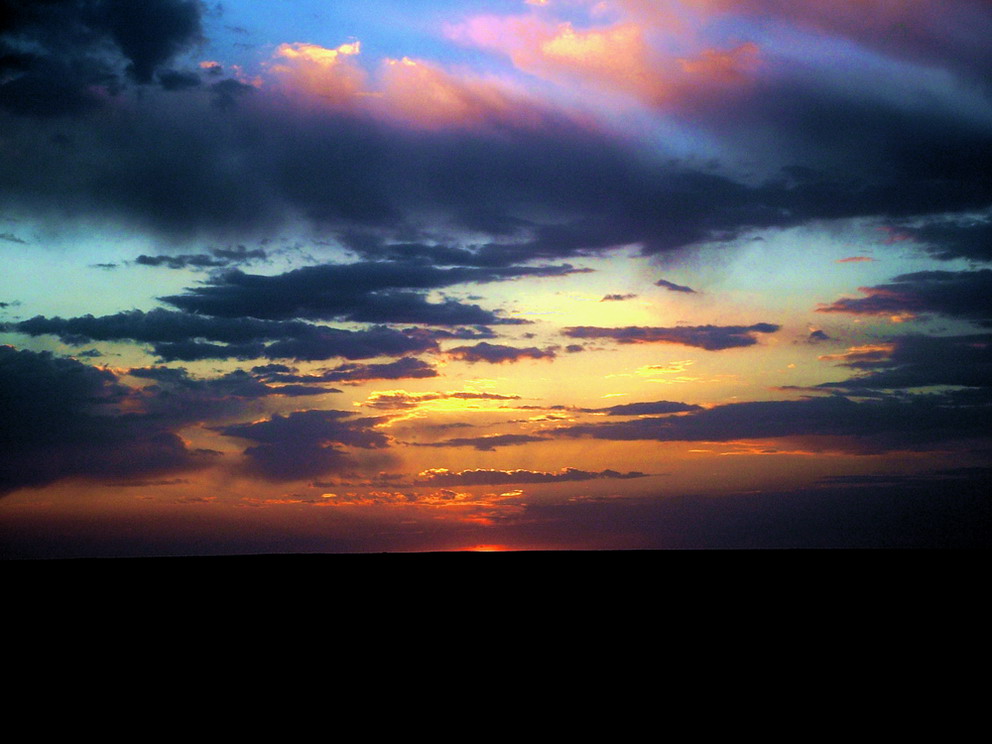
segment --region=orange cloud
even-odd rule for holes
[[[432,129],[452,126],[475,127],[494,122],[533,126],[545,121],[547,109],[499,81],[454,74],[432,63],[408,58],[383,60],[375,81],[356,60],[361,50],[360,42],[356,41],[331,48],[305,43],[282,44],[277,48],[269,68],[287,90],[304,93],[331,105],[363,110],[371,115],[401,121],[418,127]]]
[[[350,59],[360,53],[360,42],[356,41],[332,49],[313,44],[302,43],[282,44],[276,49],[274,56],[278,61],[270,66],[271,71],[291,87],[324,99],[333,104],[343,104],[352,101],[365,92],[367,76],[363,69]]]
[[[760,62],[759,48],[756,44],[749,42],[730,50],[705,49],[695,58],[678,59],[679,66],[697,83],[704,83],[708,85],[730,85],[744,83],[751,79]]]
[[[653,100],[659,96],[664,85],[653,69],[641,27],[633,23],[588,30],[576,30],[571,23],[550,24],[534,17],[512,17],[478,16],[461,25],[448,28],[448,35],[457,41],[506,54],[519,69],[544,78],[553,79],[563,76],[588,80],[601,85],[606,84]]]
[[[649,13],[648,23],[628,21],[583,30],[577,29],[569,22],[550,23],[533,16],[498,17],[480,16],[447,29],[449,37],[459,42],[503,53],[521,70],[540,77],[562,83],[589,83],[610,91],[619,91],[651,105],[673,104],[703,90],[742,84],[752,77],[760,62],[759,48],[751,42],[728,50],[704,48],[697,54],[678,57],[663,53],[650,42],[648,36],[672,32],[678,23],[670,23],[667,15],[652,17]]]
[[[873,362],[888,359],[895,348],[894,344],[870,344],[861,346],[851,347],[845,352],[837,354],[819,355],[818,359],[822,361],[837,361],[845,364],[849,364],[857,362]]]
[[[401,59],[386,59],[382,67],[381,78],[381,96],[389,115],[426,128],[436,128],[453,125],[476,126],[495,120],[511,120],[523,124],[534,123],[536,109],[524,105],[498,83],[482,79],[460,78],[431,63],[405,57]]]

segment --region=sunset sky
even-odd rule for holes
[[[324,0],[0,0],[0,554],[5,558],[322,552],[811,547],[989,547],[992,468],[992,6],[985,0],[518,0],[330,1]]]

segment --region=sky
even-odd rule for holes
[[[989,547],[990,537],[992,314],[992,6],[985,0],[655,0],[455,0],[332,2],[317,0],[0,0],[0,556],[11,558],[508,550]]]

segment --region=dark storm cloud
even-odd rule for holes
[[[591,254],[621,245],[640,244],[649,255],[706,240],[734,237],[746,228],[791,225],[813,219],[873,215],[900,216],[988,206],[992,188],[985,177],[992,160],[988,127],[959,121],[952,114],[894,110],[869,100],[853,113],[847,96],[808,96],[812,80],[767,91],[773,104],[757,94],[730,117],[720,110],[700,113],[702,126],[734,121],[726,136],[777,132],[783,166],[810,163],[807,175],[748,185],[689,164],[657,160],[605,134],[562,121],[556,129],[509,128],[497,138],[483,132],[458,131],[414,133],[340,111],[300,110],[264,89],[223,110],[210,106],[207,94],[196,89],[171,94],[168,106],[153,95],[110,121],[98,117],[50,128],[9,121],[9,137],[21,144],[0,167],[6,205],[80,217],[94,214],[183,241],[205,233],[243,238],[274,230],[298,214],[325,230],[353,236],[367,230],[380,237],[365,244],[362,255],[417,265],[496,267]],[[500,238],[468,249],[427,244],[392,244],[382,237],[402,234],[426,214],[438,215],[435,222]],[[75,145],[58,147],[50,141],[56,133]],[[538,221],[516,215],[537,213],[548,216]],[[479,204],[489,205],[487,215],[479,215]]]
[[[992,325],[992,268],[974,271],[922,271],[896,276],[887,284],[858,288],[866,296],[859,298],[842,298],[829,305],[816,308],[819,313],[846,313],[858,315],[922,315],[932,313],[972,321],[984,326]]]
[[[574,468],[565,468],[558,472],[549,472],[518,469],[509,471],[488,469],[478,469],[456,472],[445,469],[432,469],[419,474],[418,483],[427,485],[452,486],[530,484],[588,481],[600,479],[631,479],[648,477],[647,473],[635,472],[622,473],[614,470],[594,471],[586,471]]]
[[[885,398],[878,401],[855,402],[839,396],[793,401],[764,401],[728,404],[683,415],[660,418],[644,418],[614,423],[596,423],[564,427],[555,431],[555,435],[622,441],[705,441],[724,442],[741,439],[761,439],[791,437],[832,437],[834,445],[855,451],[882,451],[893,449],[931,446],[938,443],[983,436],[987,433],[987,417],[992,411],[988,397],[963,402],[951,396],[933,396]]]
[[[3,346],[0,350],[0,452],[0,494],[27,486],[38,487],[70,477],[110,479],[122,479],[177,472],[198,466],[211,459],[207,453],[189,450],[180,438],[157,417],[138,413],[121,413],[118,405],[136,397],[109,371],[95,368],[70,359]]]
[[[269,420],[218,427],[213,429],[226,436],[249,440],[258,443],[244,451],[251,472],[273,481],[288,481],[314,477],[353,466],[354,462],[345,448],[380,449],[388,445],[386,436],[374,430],[375,419],[355,419],[351,413],[332,410],[309,410],[290,413],[286,416],[274,415]]]
[[[98,107],[105,96],[118,91],[122,83],[120,72],[141,85],[152,82],[156,69],[201,39],[201,3],[190,0],[144,0],[137,2],[121,0],[4,0],[0,4],[0,106],[16,113],[40,116],[67,115]],[[175,72],[165,71],[158,77],[163,86],[169,88],[183,87]]]
[[[632,299],[637,298],[637,294],[608,294],[603,297],[599,302],[624,301]]]
[[[298,318],[368,322],[419,323],[437,325],[473,325],[518,324],[526,321],[502,317],[481,307],[448,299],[438,303],[428,302],[424,292],[470,282],[487,283],[530,277],[562,276],[575,271],[570,265],[538,267],[464,268],[441,269],[431,266],[376,262],[305,267],[274,276],[253,275],[234,270],[215,276],[203,286],[190,288],[186,294],[164,297],[163,301],[187,311],[220,317],[250,317],[268,319],[287,319]]]
[[[749,326],[711,326],[649,327],[632,327],[610,328],[585,326],[564,328],[563,333],[570,338],[607,338],[623,344],[648,343],[661,343],[691,346],[713,351],[755,345],[758,340],[755,334],[775,333],[781,326],[767,323],[759,323]]]
[[[684,293],[697,293],[690,287],[676,284],[663,279],[660,279],[655,282],[655,285],[667,289],[668,291]]]
[[[384,356],[398,356],[437,349],[437,342],[428,334],[413,332],[407,333],[383,327],[354,331],[326,327],[298,321],[277,321],[248,318],[220,318],[159,309],[146,312],[136,310],[98,317],[89,315],[66,319],[37,316],[28,320],[4,325],[4,329],[34,336],[50,334],[58,336],[64,343],[78,345],[95,341],[117,341],[128,340],[152,344],[154,353],[167,361],[194,361],[206,359],[248,359],[261,358],[315,361],[333,358],[362,359]]]
[[[943,337],[919,335],[909,335],[889,339],[891,350],[875,354],[867,354],[862,358],[855,357],[841,365],[861,372],[858,376],[837,382],[822,383],[819,387],[844,389],[849,391],[899,389],[938,386],[957,386],[986,388],[992,386],[992,334],[974,334],[959,336]]]
[[[258,90],[234,80],[167,93],[150,89],[112,115],[38,122],[9,117],[2,123],[11,147],[0,165],[1,205],[61,219],[96,217],[181,241],[206,234],[243,237],[271,232],[302,217],[366,257],[424,266],[505,267],[532,261],[585,255],[638,243],[648,255],[704,241],[730,239],[748,229],[792,225],[815,219],[869,216],[900,217],[987,208],[992,201],[992,137],[987,102],[949,103],[950,97],[908,93],[877,69],[860,68],[857,75],[770,60],[757,79],[721,99],[706,97],[673,113],[730,145],[767,170],[739,174],[650,154],[642,147],[537,107],[537,127],[502,120],[499,128],[414,130],[345,107],[303,106],[271,85]],[[162,42],[155,46],[130,39],[155,8],[179,17],[191,4],[159,0],[135,15],[130,31],[111,35],[133,64],[133,76],[147,79],[192,33],[168,22],[155,25]],[[961,15],[941,14],[942,22],[922,35],[929,40],[892,48],[985,64],[989,55],[957,35],[974,27],[958,25]],[[381,307],[429,322],[449,323],[469,311],[451,302],[431,308],[396,287],[383,291]],[[39,38],[63,39],[67,22],[46,11],[31,20]],[[81,60],[106,41],[85,34],[65,47]],[[182,303],[227,305],[209,292],[185,296]],[[821,16],[780,6],[775,11],[805,23]],[[370,305],[348,309],[356,318],[385,321]],[[67,93],[48,96],[64,108],[84,104]],[[473,245],[450,245],[467,231],[483,236]],[[70,94],[93,96],[88,86],[70,85]],[[3,86],[5,90],[30,78],[26,74]],[[62,1],[51,8],[76,8],[78,4]],[[428,222],[436,234],[421,240]],[[52,54],[45,64],[66,63]],[[976,14],[958,3],[955,12]],[[21,57],[11,65],[35,64]],[[98,6],[123,7],[108,0]]]
[[[788,169],[785,179],[763,184],[761,200],[770,209],[780,208],[782,214],[811,218],[839,218],[857,215],[906,215],[985,208],[992,199],[992,187],[981,175],[992,163],[992,131],[987,112],[977,116],[961,116],[928,100],[892,101],[880,96],[869,84],[862,89],[812,77],[808,79],[781,79],[759,84],[751,98],[739,107],[733,129],[744,140],[774,142],[768,157],[792,160],[782,165],[807,164],[810,170]],[[723,126],[718,117],[712,123]]]
[[[940,260],[952,260],[960,258],[985,262],[992,261],[992,221],[985,219],[946,220],[933,222],[919,227],[899,227],[902,234],[913,238],[924,245],[925,249],[934,257]]]
[[[807,338],[808,343],[819,343],[825,341],[830,340],[830,336],[822,330],[818,329],[810,332]]]
[[[162,70],[157,74],[157,78],[163,89],[177,91],[199,86],[201,82],[199,75],[194,72],[170,70]]]
[[[511,363],[526,359],[553,359],[557,356],[553,349],[542,350],[535,347],[524,348],[481,342],[473,346],[462,346],[449,349],[446,354],[452,358],[472,363],[477,362],[485,362],[493,364]]]

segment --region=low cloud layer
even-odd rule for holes
[[[623,473],[612,470],[594,472],[573,468],[565,468],[557,472],[547,472],[518,469],[514,470],[477,469],[455,472],[445,469],[430,469],[419,474],[417,483],[440,486],[465,486],[578,482],[602,479],[630,479],[647,477],[646,473],[634,472]]]
[[[24,487],[39,487],[67,478],[114,480],[136,479],[186,472],[209,463],[215,458],[209,453],[190,449],[174,431],[175,420],[144,413],[139,403],[132,412],[126,404],[137,396],[120,382],[114,373],[42,352],[18,351],[8,346],[0,346],[0,438],[4,443],[0,457],[0,494]]]
[[[931,445],[936,442],[982,437],[992,401],[986,396],[969,398],[948,394],[858,402],[839,396],[798,400],[760,401],[725,404],[681,416],[649,417],[618,422],[582,424],[558,428],[553,435],[572,438],[579,437],[617,441],[702,441],[725,442],[736,440],[821,437],[829,439],[833,446],[846,450],[872,452]]]
[[[866,296],[858,298],[844,298],[818,308],[818,312],[863,315],[906,317],[933,314],[974,321],[983,326],[992,326],[992,269],[981,269],[973,271],[922,271],[896,276],[888,283],[859,289]]]
[[[781,326],[767,323],[760,323],[749,326],[720,326],[634,327],[610,328],[587,326],[567,327],[562,331],[567,337],[586,339],[594,338],[611,340],[623,344],[672,344],[696,347],[712,351],[751,346],[759,342],[756,334],[765,334],[777,332]]]
[[[354,463],[346,448],[381,449],[387,446],[388,441],[385,435],[373,429],[375,419],[357,418],[347,412],[332,410],[309,410],[293,412],[285,416],[277,414],[263,421],[215,427],[215,431],[227,436],[246,440],[257,443],[244,450],[250,472],[272,481],[288,481],[320,476],[352,467]]]
[[[985,388],[992,386],[992,333],[953,336],[906,335],[894,338],[886,345],[861,350],[855,349],[839,357],[839,364],[856,372],[856,376],[841,381],[822,383],[819,388],[853,391],[878,390],[896,390],[942,386]]]
[[[341,357],[348,359],[366,359],[381,356],[396,356],[437,350],[438,344],[432,335],[415,331],[408,333],[380,326],[354,331],[293,320],[280,321],[233,317],[210,317],[194,313],[156,309],[148,312],[137,310],[96,317],[90,315],[67,319],[38,316],[25,321],[7,324],[4,329],[33,336],[54,335],[67,344],[79,345],[96,341],[133,341],[150,344],[152,353],[166,361],[196,361],[206,359],[287,359],[315,361]]]
[[[543,359],[552,360],[557,356],[553,349],[542,350],[535,347],[529,347],[523,348],[485,342],[481,342],[473,346],[461,346],[448,349],[446,353],[451,358],[472,363],[477,362],[483,362],[494,364],[512,363],[526,359]]]

